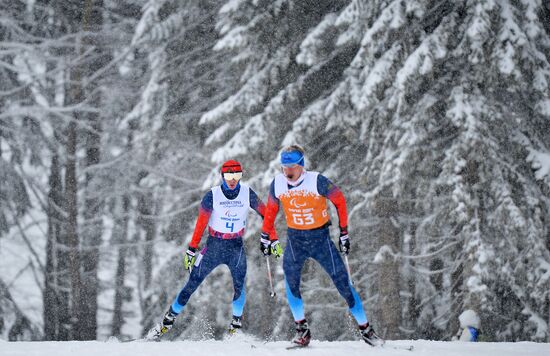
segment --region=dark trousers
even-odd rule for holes
[[[318,262],[321,266],[331,278],[340,295],[345,299],[350,309],[351,314],[354,316],[359,325],[367,324],[367,318],[363,309],[361,299],[351,284],[349,278],[346,267],[340,254],[335,245],[330,238],[329,229],[326,227],[321,229],[300,231],[300,230],[289,229],[288,236],[288,241],[285,250],[283,260],[283,268],[285,276],[287,299],[294,318],[297,321],[305,319],[303,304],[300,291],[300,282],[302,269],[305,262],[309,257]]]
[[[198,266],[194,267],[187,282],[176,298],[171,307],[174,312],[179,314],[184,308],[191,296],[208,275],[219,265],[224,264],[228,266],[233,280],[234,293],[233,304],[233,315],[237,316],[241,316],[243,311],[245,300],[245,295],[244,286],[247,267],[245,251],[242,238],[238,238],[229,240],[225,240],[209,236],[206,247],[201,251],[202,257]]]

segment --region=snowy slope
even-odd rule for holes
[[[546,356],[550,355],[550,344],[526,342],[512,343],[472,343],[427,341],[423,340],[413,341],[389,341],[385,348],[372,348],[359,341],[326,342],[318,341],[313,341],[308,349],[290,350],[285,350],[289,343],[284,341],[264,343],[259,341],[245,340],[241,339],[226,341],[182,341],[153,343],[155,342],[134,342],[120,343],[116,341],[104,342],[93,341],[85,342],[12,342],[0,341],[0,356],[153,356],[158,355],[185,356],[189,355],[196,356],[206,355],[211,356],[268,356],[293,355],[338,356],[373,356],[377,355],[392,356],[435,356]],[[407,345],[414,345],[413,352],[395,348]]]

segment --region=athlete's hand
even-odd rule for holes
[[[190,271],[195,262],[196,256],[196,248],[189,246],[184,256],[184,268]]]
[[[271,253],[271,248],[270,250],[271,242],[268,234],[262,232],[260,238],[260,249],[264,256],[269,256]]]
[[[283,254],[283,251],[278,240],[278,239],[274,240],[271,240],[271,247],[270,245],[271,252],[276,258],[280,258]]]
[[[339,246],[340,252],[345,253],[343,254],[348,255],[350,250],[350,242],[347,227],[340,228]]]
[[[281,257],[283,253],[283,251],[277,238],[273,239],[270,239],[268,234],[263,232],[261,233],[260,244],[260,248],[264,256],[274,255],[277,258]]]

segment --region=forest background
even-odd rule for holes
[[[181,262],[205,191],[220,182],[219,167],[227,159],[238,159],[245,167],[244,179],[265,201],[270,181],[279,170],[278,151],[288,144],[300,143],[306,150],[306,168],[322,172],[339,186],[347,198],[350,222],[352,277],[376,330],[387,339],[449,339],[457,331],[458,315],[467,308],[479,312],[485,341],[550,340],[550,3],[542,0],[142,0],[28,1],[0,0],[0,338],[7,340],[86,340],[137,337],[158,321],[187,278]],[[244,329],[248,334],[275,339],[288,339],[294,325],[285,301],[281,261],[273,262],[278,299],[270,299],[265,264],[257,245],[261,220],[252,212],[246,237],[248,268]],[[187,339],[222,338],[230,322],[231,281],[227,269],[217,269],[193,296],[169,337]],[[316,263],[305,264],[302,291],[314,337],[331,341],[357,338],[345,303]],[[286,239],[282,217],[276,225],[284,246]]]

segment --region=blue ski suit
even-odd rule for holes
[[[171,310],[175,314],[181,313],[191,296],[208,275],[218,266],[224,264],[228,266],[233,280],[234,294],[232,306],[234,316],[241,317],[243,312],[246,296],[244,286],[247,267],[246,255],[243,242],[244,228],[234,233],[222,233],[215,230],[210,226],[209,221],[211,214],[215,208],[213,194],[210,190],[205,195],[202,200],[194,233],[190,244],[192,248],[197,248],[203,232],[208,224],[209,230],[206,246],[201,250],[194,267],[187,282],[178,294],[171,306]],[[265,212],[265,205],[251,188],[246,187],[249,191],[249,206],[263,217]],[[221,190],[227,201],[230,202],[238,197],[242,187],[240,182],[234,190],[230,190],[224,182],[221,186]]]
[[[288,227],[288,238],[283,257],[283,267],[285,278],[287,300],[295,321],[300,321],[305,319],[303,302],[300,291],[300,282],[302,269],[306,260],[311,258],[318,262],[331,278],[340,295],[345,299],[349,307],[350,312],[359,325],[365,325],[368,321],[359,295],[351,284],[346,267],[341,256],[330,237],[329,230],[330,220],[326,203],[327,197],[336,207],[338,212],[340,229],[347,229],[347,215],[345,198],[340,190],[329,179],[318,173],[305,171],[301,181],[296,185],[287,184],[286,178],[281,174],[275,177],[271,185],[263,227],[262,231],[267,235],[271,231],[280,205],[282,205]],[[278,238],[269,236],[272,241]]]

